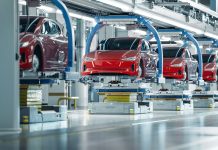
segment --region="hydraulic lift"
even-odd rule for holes
[[[196,89],[196,85],[194,84],[186,83],[182,81],[179,81],[171,79],[166,79],[166,82],[167,83],[159,85],[155,84],[150,85],[152,86],[152,92],[145,95],[144,96],[144,100],[147,101],[152,101],[153,103],[153,110],[165,110],[180,111],[193,110],[194,106],[193,107],[192,92],[190,92]]]
[[[73,81],[78,81],[80,77],[79,73],[73,72],[73,57],[74,59],[73,38],[72,26],[71,18],[65,5],[61,0],[52,0],[52,1],[62,12],[65,20],[68,36],[68,62],[67,67],[64,72],[58,73],[54,75],[56,76],[30,77],[24,77],[20,78],[20,95],[21,101],[20,122],[23,123],[39,123],[51,121],[62,121],[67,119],[67,107],[68,103],[67,98],[68,100],[71,96],[71,85]],[[65,80],[66,83],[68,88],[67,89],[66,105],[58,105],[54,106],[42,105],[42,85],[49,84],[56,84],[61,80]]]
[[[196,90],[197,85],[201,86],[205,84],[204,83],[202,76],[202,56],[200,47],[197,41],[193,36],[193,35],[184,30],[180,29],[159,29],[158,32],[161,33],[167,34],[168,33],[178,33],[184,40],[184,45],[182,46],[187,46],[188,42],[189,41],[190,41],[194,44],[197,49],[197,51],[199,59],[199,65],[198,63],[199,72],[197,81],[191,81],[193,82],[185,81],[179,81],[172,79],[166,79],[166,83],[164,84],[152,84],[152,88],[153,92],[150,94],[145,95],[144,99],[146,100],[144,101],[152,101],[153,103],[153,109],[156,110],[174,110],[178,111],[193,110],[194,107],[192,97],[192,91]]]
[[[142,101],[143,99],[143,95],[149,91],[150,87],[150,83],[143,83],[139,81],[138,83],[131,82],[131,80],[127,79],[120,79],[120,80],[105,82],[100,86],[95,84],[93,87],[99,95],[99,102],[93,102],[89,103],[89,112],[99,114],[138,114],[151,112],[153,110],[152,106],[152,102],[146,102]],[[104,26],[109,25],[138,25],[142,26],[147,27],[148,31],[152,33],[156,40],[158,44],[159,65],[157,77],[157,83],[165,83],[165,79],[163,77],[163,56],[161,42],[158,34],[156,30],[148,20],[140,16],[130,15],[114,15],[112,16],[104,16],[96,17],[96,25],[88,37],[86,48],[86,54],[89,53],[92,40],[96,32]],[[141,94],[141,100],[138,100]]]
[[[89,103],[89,112],[92,114],[99,114],[97,113],[104,114],[142,114],[146,113],[151,112],[153,111],[153,107],[152,102],[144,102],[143,99],[143,95],[147,93],[150,93],[150,83],[141,83],[143,82],[134,83],[130,82],[127,78],[126,80],[122,79],[119,83],[115,82],[105,83],[99,83],[94,85],[93,87],[98,96],[98,102],[95,102]]]

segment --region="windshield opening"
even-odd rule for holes
[[[39,21],[39,18],[31,18],[30,16],[29,20],[30,18],[28,29],[27,27],[27,32],[34,33],[34,32]],[[20,18],[20,33],[25,32],[26,27],[27,23],[28,22],[27,17],[24,17]]]
[[[137,50],[140,39],[136,38],[113,38],[106,40],[102,40],[99,44],[97,50]]]
[[[180,57],[181,55],[181,51],[182,53],[181,49],[178,53],[179,48],[174,48],[168,47],[170,48],[163,48],[163,57],[166,58],[171,58]]]
[[[202,55],[203,63],[210,63],[214,62],[215,56],[215,55],[208,54],[204,54]],[[199,58],[198,60],[198,55],[193,55],[193,58],[197,60],[198,62]]]

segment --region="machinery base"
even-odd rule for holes
[[[191,100],[187,101],[181,100],[154,100],[152,101],[153,103],[153,109],[154,111],[157,110],[175,111],[182,111],[189,110],[193,110],[193,101]]]
[[[153,111],[153,103],[151,102],[131,102],[127,103],[123,102],[92,102],[94,103],[89,103],[89,113],[92,114],[145,114]]]
[[[59,121],[63,121],[67,119],[67,107],[62,105],[60,106],[42,106],[42,110],[40,111],[38,111],[38,108],[34,106],[23,106],[21,107],[20,116],[20,122],[24,124],[39,123],[50,122]]]
[[[194,108],[215,108],[216,107],[215,102],[215,100],[211,98],[209,99],[195,99],[193,100],[194,104]]]

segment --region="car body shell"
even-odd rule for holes
[[[40,60],[41,66],[40,71],[63,71],[67,64],[67,61],[68,49],[67,42],[68,44],[67,37],[66,38],[60,30],[57,34],[44,34],[42,33],[42,29],[44,24],[50,22],[55,24],[59,27],[56,27],[60,29],[60,28],[56,22],[52,20],[45,17],[32,16],[29,18],[35,19],[39,19],[38,23],[36,23],[35,27],[33,32],[21,32],[20,35],[20,57],[21,55],[20,64],[20,68],[22,71],[25,70],[31,70],[32,66],[33,58],[33,56],[36,52],[39,53]],[[20,19],[27,19],[27,17],[25,16],[20,16]],[[27,43],[25,46],[21,44],[25,43]]]
[[[207,82],[216,82],[217,80],[217,72],[216,59],[216,55],[212,54],[202,54],[203,62],[203,80]],[[213,61],[209,62],[207,58],[209,57],[212,56],[214,57]],[[197,56],[195,55],[193,56],[197,58]]]
[[[173,79],[184,80],[196,80],[197,76],[197,72],[198,64],[197,60],[194,59],[191,54],[187,48],[178,48],[178,50],[177,54],[181,54],[180,55],[179,57],[175,56],[174,58],[163,58],[163,73],[164,77]],[[167,49],[166,47],[165,49]]]
[[[82,68],[82,73],[81,71],[82,76],[95,75],[123,75],[134,76],[138,76],[140,70],[139,66],[141,66],[142,72],[141,77],[150,78],[152,78],[156,76],[156,68],[158,59],[157,58],[157,53],[153,51],[150,50],[146,51],[142,51],[142,47],[143,39],[140,39],[136,50],[96,50],[85,55],[83,59]],[[133,60],[124,60],[127,58],[136,58]],[[87,61],[86,58],[90,58],[92,60]],[[124,37],[123,39],[129,39],[129,36],[128,38]]]

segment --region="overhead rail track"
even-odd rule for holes
[[[188,5],[188,6],[190,10],[187,14],[185,9],[182,11],[177,11],[177,9],[171,9],[168,7],[158,6],[160,5],[155,4],[153,0],[151,1],[147,1],[140,3],[135,3],[131,0],[109,0],[111,1],[105,0],[93,0],[93,2],[97,2],[102,3],[109,5],[113,7],[120,8],[123,12],[127,12],[142,16],[147,18],[156,23],[157,22],[165,23],[165,24],[168,28],[171,27],[177,27],[181,28],[198,35],[202,35],[216,39],[218,39],[217,32],[218,32],[217,27],[218,13],[209,10],[202,6],[197,8],[200,8],[198,9],[193,7],[193,5]],[[193,9],[197,12],[193,14],[192,12]],[[200,22],[198,18],[202,18],[200,20]],[[185,12],[183,13],[180,12]]]

